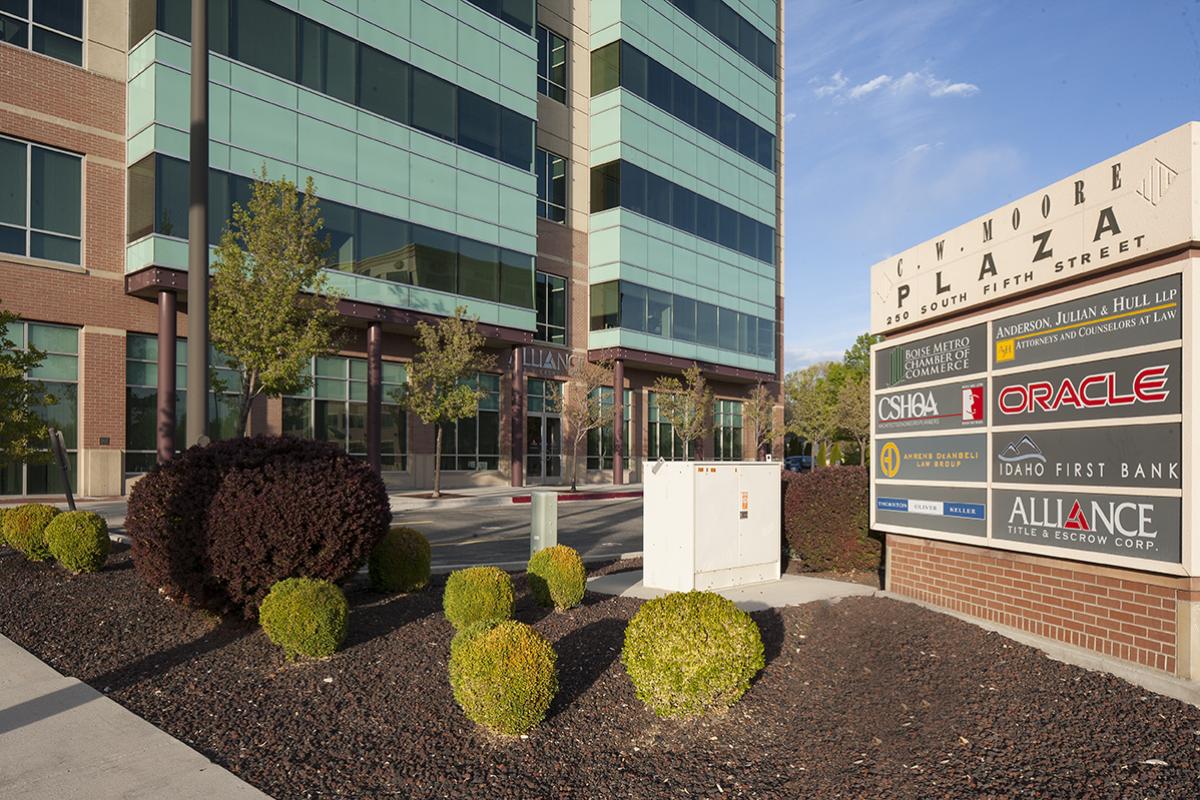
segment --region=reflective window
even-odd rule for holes
[[[495,302],[499,299],[499,285],[500,281],[498,247],[461,238],[459,239],[458,294],[488,300]]]
[[[0,0],[0,42],[31,50],[78,66],[82,66],[83,44],[82,38],[83,24],[83,0]]]
[[[478,152],[494,157],[498,156],[500,133],[499,107],[479,96],[467,91],[459,91],[458,98],[459,141],[465,146]]]
[[[79,423],[79,365],[78,328],[20,321],[14,321],[0,332],[19,349],[35,348],[46,354],[42,363],[23,377],[41,383],[46,393],[56,401],[38,411],[46,424],[61,431],[68,454],[69,471],[74,484],[77,478],[77,459]],[[32,463],[8,462],[0,460],[0,495],[43,494],[58,494],[64,490],[57,464],[53,459]],[[42,446],[50,446],[47,440]]]
[[[81,264],[81,172],[82,160],[80,156],[0,136],[0,252],[72,264]]]
[[[743,427],[742,402],[731,400],[716,400],[713,409],[713,429],[714,445],[713,456],[714,460],[741,460],[743,451]]]
[[[372,48],[360,44],[358,52],[359,78],[359,88],[358,105],[368,110],[399,122],[405,123],[409,122],[408,65]]]
[[[350,455],[360,459],[367,458],[367,359],[331,356],[315,358],[308,370],[314,381],[304,392],[283,398],[283,431],[285,435],[331,442],[346,450]],[[407,419],[401,403],[406,382],[406,369],[403,364],[384,361],[382,365],[382,405],[380,439],[381,464],[386,471],[407,471]]]
[[[537,29],[538,49],[538,92],[562,103],[566,103],[567,91],[567,40],[540,24]]]
[[[592,96],[620,86],[643,98],[647,101],[770,170],[774,169],[774,134],[750,120],[626,42],[617,41],[592,52]]]
[[[157,461],[157,369],[158,343],[157,336],[130,332],[126,338],[126,423],[125,472],[129,474],[147,472]],[[227,367],[223,357],[213,348],[210,353],[210,362],[227,391],[219,395],[210,392],[208,411],[210,429],[237,436],[238,412],[237,390],[241,386],[239,373]],[[177,338],[176,343],[176,401],[175,405],[176,419],[175,438],[176,452],[181,451],[186,441],[187,353],[186,338]]]
[[[615,161],[591,168],[591,213],[597,213],[619,205],[686,232],[768,263],[774,263],[774,228],[627,162]]]
[[[535,121],[457,86],[268,0],[209,0],[210,49],[311,89],[499,160],[525,171],[532,171]],[[132,47],[154,28],[187,41],[190,37],[190,0],[132,0],[130,11],[130,42]],[[490,12],[509,20],[520,20],[532,13],[532,0],[481,0],[478,5],[491,5]],[[0,14],[0,38],[8,34]]]
[[[296,35],[297,15],[268,0],[238,0],[235,4],[233,50],[231,57],[288,80],[296,80]]]
[[[449,471],[474,471],[495,470],[499,469],[500,437],[500,375],[480,373],[467,382],[482,392],[476,416],[442,425],[443,440],[441,469]]]
[[[752,64],[771,77],[775,77],[774,51],[774,42],[732,8],[719,0],[669,0],[672,4]]]
[[[619,327],[620,323],[619,312],[619,285],[617,281],[598,284],[593,284],[590,288],[590,330],[600,330]]]
[[[327,267],[370,277],[533,309],[534,305],[533,257],[325,199],[319,199],[319,210],[324,223],[320,236],[329,238]],[[128,184],[128,242],[152,233],[179,238],[187,238],[188,163],[168,156],[151,155],[129,168]],[[227,224],[234,201],[246,208],[253,188],[250,179],[211,169],[209,180],[211,206],[209,244],[217,244]],[[0,252],[9,226],[2,223],[12,200],[4,192],[7,184],[0,188]],[[4,164],[6,139],[0,138],[0,165]],[[47,213],[61,213],[51,208]]]
[[[765,358],[774,358],[774,322],[744,313],[625,281],[610,281],[590,286],[589,330],[622,328]]]
[[[621,66],[620,61],[621,53],[620,42],[614,42],[592,51],[591,57],[591,95],[594,96],[618,87],[621,79]]]
[[[566,308],[566,278],[542,272],[536,272],[536,280],[535,298],[537,318],[537,329],[534,336],[535,340],[558,344],[566,344]]]
[[[431,134],[450,141],[455,139],[456,126],[455,121],[455,91],[453,85],[435,76],[420,70],[412,70],[412,125]]]
[[[564,222],[566,218],[567,202],[567,161],[563,157],[545,150],[538,148],[535,157],[535,169],[537,176],[538,200],[537,212],[540,217],[557,222]]]

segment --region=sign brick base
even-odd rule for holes
[[[923,602],[1174,675],[1195,679],[1200,668],[1192,641],[1193,618],[1200,607],[1200,580],[1156,574],[919,538],[888,533],[886,581],[888,591]]]

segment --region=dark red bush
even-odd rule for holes
[[[274,582],[296,576],[339,582],[355,572],[387,531],[392,517],[384,482],[365,465],[331,444],[285,437],[259,437],[223,441],[190,449],[144,476],[130,492],[126,522],[136,571],[147,583],[176,600],[222,613],[238,611],[251,618]]]
[[[785,536],[793,558],[799,559],[806,571],[836,570],[840,571],[877,569],[880,563],[881,543],[869,535],[869,490],[867,468],[858,466],[843,466],[819,469],[804,473],[784,473],[783,519]]]

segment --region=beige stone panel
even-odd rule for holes
[[[1195,681],[1200,680],[1200,601],[1190,601],[1178,600],[1177,604],[1176,629],[1176,672],[1179,677]]]
[[[128,3],[121,0],[92,0],[87,3],[87,69],[117,80],[124,81],[126,76],[126,53],[128,38]]]
[[[118,496],[122,493],[123,481],[123,464],[122,451],[110,448],[96,449],[89,449],[80,450],[78,461],[79,466],[78,485],[74,487],[78,495],[84,497],[109,497]]]

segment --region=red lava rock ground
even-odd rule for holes
[[[723,715],[690,722],[661,722],[640,706],[618,660],[624,627],[639,602],[588,594],[584,607],[549,615],[532,605],[520,575],[517,617],[534,625],[556,645],[562,688],[548,720],[526,739],[500,739],[483,733],[464,718],[453,702],[445,672],[452,629],[439,612],[442,579],[416,595],[387,597],[350,585],[351,631],[343,651],[323,662],[289,664],[254,626],[215,619],[165,602],[136,579],[127,553],[118,553],[99,575],[75,576],[0,550],[0,631],[59,670],[78,677],[277,798],[897,798],[1064,797],[1196,798],[1200,779],[1200,709],[1143,691],[1118,679],[1061,664],[995,634],[906,603],[874,597],[754,614],[763,632],[769,664],[740,703]]]

